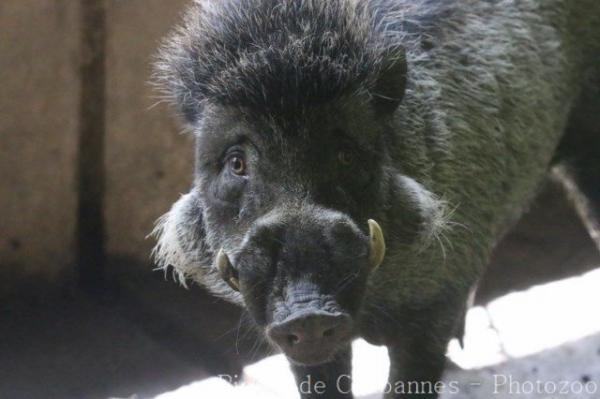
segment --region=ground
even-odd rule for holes
[[[600,301],[600,269],[580,276],[536,287],[499,298],[486,306],[472,308],[468,315],[464,351],[455,340],[450,344],[448,356],[456,365],[448,369],[444,376],[445,392],[440,399],[480,399],[497,398],[550,399],[554,398],[589,399],[600,397],[600,319],[595,308]],[[245,378],[235,388],[217,378],[206,379],[158,396],[157,399],[185,399],[211,397],[219,397],[253,399],[298,398],[293,389],[293,378],[282,355],[277,355],[245,368]],[[389,364],[385,348],[372,347],[362,340],[354,344],[354,391],[359,399],[378,399],[385,384]]]
[[[234,387],[210,375],[236,373],[235,355],[214,353],[222,347],[235,347],[237,327],[206,342],[206,333],[196,345],[194,336],[179,330],[182,324],[175,320],[166,321],[144,313],[145,304],[133,305],[131,300],[99,301],[76,296],[43,303],[24,303],[2,307],[0,333],[0,398],[18,399],[23,398],[155,398],[159,399],[224,398],[297,398],[287,364],[280,354],[245,367],[241,384]],[[559,398],[575,399],[600,397],[600,319],[597,315],[597,305],[600,301],[600,269],[577,277],[536,287],[499,298],[484,307],[475,307],[469,313],[464,351],[454,341],[449,348],[449,356],[458,366],[449,368],[444,378],[447,384],[456,380],[461,392],[456,395],[447,394],[441,398],[477,399],[498,398]],[[360,399],[379,399],[388,366],[385,348],[373,347],[359,340],[355,345],[354,389]],[[182,322],[187,319],[200,329],[215,320],[215,314],[190,316],[188,309],[181,312]],[[561,387],[567,381],[567,394],[547,392],[556,384],[556,391]],[[251,351],[253,345],[241,345],[238,351]],[[542,386],[543,395],[535,385],[538,380],[547,384]],[[224,322],[232,323],[232,315],[226,315]],[[163,306],[178,306],[177,299]],[[178,288],[182,296],[194,294]]]

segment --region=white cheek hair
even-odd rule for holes
[[[182,285],[186,286],[186,280],[190,275],[193,269],[192,261],[183,246],[182,235],[179,230],[179,226],[184,222],[181,218],[185,217],[184,207],[192,194],[184,194],[179,200],[175,202],[170,210],[156,221],[155,226],[150,236],[157,238],[157,243],[152,251],[152,257],[156,263],[157,269],[161,269],[166,271],[169,266],[173,267],[176,278]]]

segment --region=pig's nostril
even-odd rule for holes
[[[342,315],[319,313],[315,312],[295,317],[283,322],[272,325],[267,332],[270,338],[276,343],[284,348],[296,350],[300,350],[303,347],[319,347],[321,344],[326,346],[333,344],[335,339],[342,339],[349,330],[350,320],[348,316]]]

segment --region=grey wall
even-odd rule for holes
[[[46,0],[0,1],[0,86],[0,169],[3,181],[0,185],[0,273],[0,290],[5,289],[11,280],[34,275],[52,281],[74,261],[76,187],[74,162],[76,158],[79,98],[79,3],[74,1]]]
[[[150,61],[157,48],[159,41],[174,24],[186,1],[142,0],[112,1],[107,13],[107,56],[106,171],[105,214],[108,253],[130,256],[146,260],[153,244],[152,240],[144,239],[150,232],[157,217],[168,210],[170,206],[191,184],[193,147],[190,137],[180,134],[181,128],[165,103],[154,106],[158,101],[156,92],[149,83],[151,71]]]
[[[86,127],[82,109],[82,65],[94,57],[82,38],[86,29],[95,29],[85,25],[83,4],[94,4],[104,9],[105,21],[104,86],[104,126],[101,139],[104,144],[103,164],[105,181],[102,186],[105,247],[107,254],[126,255],[146,261],[153,242],[144,238],[152,229],[153,222],[185,190],[190,181],[192,152],[189,138],[179,134],[177,123],[164,104],[151,107],[157,101],[149,83],[151,57],[161,38],[176,21],[186,1],[141,0],[80,2],[72,0],[5,0],[0,3],[0,152],[0,170],[4,178],[0,188],[0,294],[13,291],[19,281],[38,280],[48,286],[76,279],[77,230],[80,138]],[[93,109],[94,99],[87,98]]]

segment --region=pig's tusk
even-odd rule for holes
[[[381,264],[385,256],[386,249],[384,237],[383,233],[380,226],[375,220],[369,219],[368,221],[370,236],[370,244],[369,265],[370,271],[376,270]]]
[[[234,275],[234,271],[233,267],[230,262],[228,257],[221,247],[217,255],[216,261],[217,267],[222,277],[228,284],[233,290],[240,291],[238,278]]]

